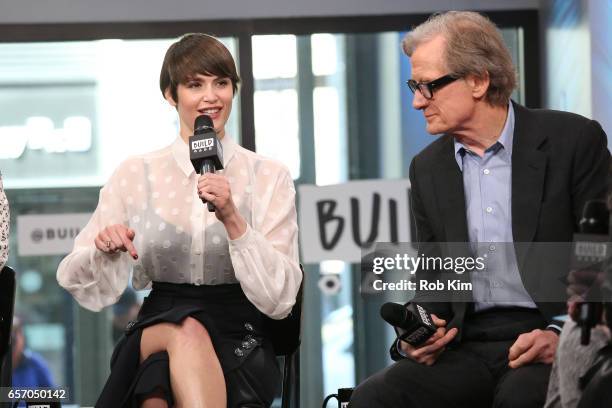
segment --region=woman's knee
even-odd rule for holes
[[[172,339],[172,346],[184,348],[185,347],[196,347],[207,346],[212,344],[209,333],[203,325],[199,321],[192,317],[186,317],[176,330]]]
[[[197,320],[191,317],[186,317],[180,324],[164,323],[155,324],[144,329],[141,340],[141,361],[143,361],[152,354],[161,351],[167,351],[172,354],[176,352],[182,352],[186,350],[208,349],[212,347],[212,342],[209,334],[205,327]]]

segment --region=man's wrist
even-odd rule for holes
[[[402,340],[398,338],[396,341],[395,346],[398,353],[401,357],[405,358],[409,357],[408,356],[404,351],[401,346],[401,342]]]

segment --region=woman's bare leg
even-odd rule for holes
[[[140,407],[143,408],[169,408],[165,398],[162,391],[157,391],[150,396],[145,400],[143,402]]]
[[[177,407],[204,408],[226,408],[226,386],[221,366],[214,349],[208,332],[195,318],[188,317],[179,325],[168,323],[161,323],[145,328],[142,333],[140,362],[144,361],[149,355],[162,351],[167,351],[169,356],[171,383]]]

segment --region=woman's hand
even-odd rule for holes
[[[115,224],[105,228],[96,236],[95,241],[96,248],[101,251],[108,254],[113,254],[118,251],[129,252],[133,259],[138,259],[138,254],[133,244],[133,240],[135,236],[135,231],[121,224]]]
[[[241,236],[246,230],[246,222],[240,214],[233,202],[230,185],[226,177],[220,174],[210,173],[206,173],[199,176],[197,187],[199,197],[215,205],[215,215],[224,225],[228,233],[229,239],[235,239]]]

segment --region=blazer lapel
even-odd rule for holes
[[[515,118],[512,158],[512,194],[511,203],[513,239],[515,243],[529,243],[533,241],[537,227],[540,212],[548,158],[546,153],[540,149],[547,137],[537,130],[537,124],[530,117],[529,111],[520,105],[514,104]],[[520,271],[528,245],[518,245],[517,250],[517,255]],[[518,247],[524,248],[520,252]]]
[[[462,174],[458,166],[454,156],[454,146],[452,137],[445,135],[446,141],[441,147],[436,165],[436,170],[433,175],[434,189],[442,218],[440,221],[445,231],[445,238],[446,242],[468,242],[469,240],[467,225],[465,199]]]
[[[455,159],[453,137],[445,135],[446,140],[438,153],[433,178],[433,187],[441,216],[440,222],[444,229],[444,240],[451,244],[442,249],[446,256],[457,257],[471,256],[469,245],[463,177]],[[461,327],[466,313],[467,303],[473,301],[471,292],[453,291],[451,296],[452,302],[453,318],[449,323],[449,327]],[[465,273],[448,277],[458,279],[462,282],[470,282],[470,273]],[[463,330],[459,330],[455,340],[460,341]]]

